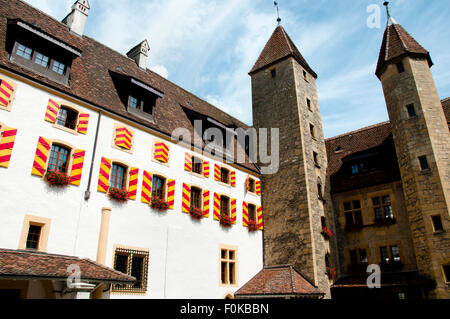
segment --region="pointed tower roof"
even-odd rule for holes
[[[278,26],[274,31],[271,37],[265,46],[262,52],[253,67],[249,73],[251,75],[255,73],[263,68],[281,61],[289,57],[293,57],[299,63],[317,79],[317,74],[313,71],[301,54],[282,26]]]
[[[376,74],[379,78],[386,65],[395,60],[407,55],[426,58],[430,67],[433,65],[429,52],[420,45],[401,25],[397,23],[388,10],[388,21],[386,29],[384,33],[383,40],[376,70]]]

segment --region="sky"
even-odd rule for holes
[[[123,54],[144,39],[148,40],[150,47],[148,67],[171,81],[246,123],[252,125],[250,70],[276,27],[276,10],[271,0],[89,0],[91,8],[85,30],[86,35]],[[381,0],[278,0],[282,25],[314,71],[318,74],[317,85],[325,138],[330,137],[388,120],[381,84],[374,73],[386,23],[386,13]],[[450,7],[447,0],[390,0],[392,16],[425,48],[430,51],[434,64],[432,71],[440,98],[450,97]],[[28,3],[59,20],[64,19],[75,0],[24,0]],[[380,13],[380,22],[377,27],[377,7]]]

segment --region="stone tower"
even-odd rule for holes
[[[443,266],[450,263],[450,242],[449,197],[450,167],[449,163],[450,149],[450,135],[446,120],[430,69],[433,64],[429,53],[388,14],[388,24],[385,31],[376,73],[382,84],[388,112],[393,131],[393,135],[400,168],[406,205],[419,272],[435,281],[437,286],[430,294],[430,298],[450,298],[450,290],[445,281]],[[443,231],[436,232],[432,221],[441,218]]]
[[[327,160],[316,85],[317,75],[308,64],[287,34],[282,26],[278,26],[267,43],[250,73],[252,84],[253,124],[256,129],[267,128],[269,133],[271,128],[279,128],[279,169],[276,173],[262,175],[262,197],[264,213],[264,266],[287,264],[291,265],[308,277],[329,297],[329,281],[326,273],[325,256],[329,250],[329,244],[321,234],[323,221],[332,220],[325,218],[323,194],[325,188]]]

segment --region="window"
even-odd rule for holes
[[[312,111],[311,102],[311,100],[307,98],[306,100],[308,109],[310,111]]]
[[[229,184],[229,170],[225,168],[222,167],[220,170],[220,180],[222,183]]]
[[[149,115],[153,115],[154,107],[156,103],[157,96],[155,95],[149,94],[145,94],[141,91],[135,90],[133,90],[130,94],[128,98],[128,107],[129,111],[133,111],[133,110],[148,114]]]
[[[41,234],[42,227],[37,225],[34,225],[30,224],[28,232],[28,234],[26,242],[26,249],[29,249],[38,250],[39,246],[39,242]]]
[[[58,61],[54,60],[53,63],[52,70],[58,74],[61,75],[63,75],[65,73],[66,65]]]
[[[445,282],[448,283],[450,282],[450,265],[443,265],[443,269],[445,278]]]
[[[249,177],[248,180],[248,191],[254,193],[256,193],[256,181],[254,179]]]
[[[405,70],[404,66],[402,62],[400,62],[396,64],[398,72],[401,73],[403,73]]]
[[[47,170],[50,171],[65,173],[68,171],[69,158],[70,150],[64,147],[59,145],[53,144],[51,148],[51,150]]]
[[[200,189],[195,187],[191,187],[191,200],[190,202],[191,208],[196,208],[201,209],[202,205],[201,198],[202,197],[201,194],[202,193]]]
[[[398,246],[392,246],[390,247],[392,259],[394,262],[400,262],[400,259],[399,250]]]
[[[136,278],[136,282],[132,284],[115,284],[113,287],[113,292],[146,292],[147,290],[148,265],[149,253],[148,251],[143,251],[131,249],[120,248],[116,248],[115,252],[114,261],[114,269],[123,273],[132,276]]]
[[[391,200],[389,195],[385,195],[381,196],[372,198],[372,204],[373,204],[375,220],[392,219],[394,218],[393,212],[391,204]]]
[[[360,200],[351,200],[353,201],[344,202],[344,212],[347,226],[358,225],[362,226],[363,222],[362,220],[361,209],[361,205]]]
[[[161,177],[157,176],[153,176],[152,187],[152,198],[159,198],[164,199],[165,197],[165,179]]]
[[[382,263],[389,263],[390,261],[389,255],[388,252],[388,247],[380,247],[380,254]]]
[[[426,156],[422,156],[418,158],[419,160],[420,165],[421,169],[421,170],[425,170],[429,169],[428,160],[427,162],[427,158]]]
[[[360,264],[368,264],[368,260],[367,253],[365,249],[359,249],[359,260]]]
[[[304,69],[303,72],[304,81],[305,79],[307,82],[307,73]]]
[[[194,156],[192,156],[192,172],[198,174],[203,174],[203,161],[200,159]]]
[[[343,148],[340,146],[339,146],[335,149],[335,153],[339,153],[343,152]]]
[[[61,106],[59,110],[56,123],[61,126],[74,130],[76,129],[78,118],[78,112],[66,107],[62,106]]]
[[[223,217],[223,215],[230,216],[230,200],[229,198],[225,196],[221,196],[220,199],[220,212]]]
[[[361,163],[363,162],[359,163],[358,163],[351,166],[351,173],[352,175],[356,175],[362,173],[368,172],[368,168],[365,163]]]
[[[257,221],[256,206],[252,204],[249,204],[248,207],[248,218],[249,222],[251,221],[255,222]]]
[[[315,166],[320,168],[318,157],[318,153],[314,152],[313,153],[313,158],[314,164]]]
[[[394,263],[399,263],[400,261],[400,257],[399,250],[398,246],[392,246],[388,247],[386,246],[382,246],[384,247],[380,247],[380,250],[381,262],[385,264]]]
[[[110,183],[110,187],[113,188],[121,189],[125,188],[126,176],[127,168],[118,164],[113,164],[112,167],[111,172]]]
[[[322,184],[320,182],[317,184],[318,198],[322,200],[323,200],[323,195]]]
[[[273,78],[275,78],[277,74],[277,72],[275,68],[271,70],[270,71],[272,79]]]
[[[411,118],[416,116],[416,114],[415,109],[413,104],[410,104],[406,106],[407,112],[408,112],[408,116]]]
[[[314,125],[310,124],[309,127],[310,125],[310,133],[312,138],[315,139],[315,129]]]
[[[436,215],[431,217],[432,218],[432,222],[434,230],[434,232],[439,232],[444,230],[442,222],[441,217],[440,215]]]
[[[49,63],[49,57],[46,56],[42,54],[37,52],[36,54],[35,63],[42,66],[42,67],[47,68],[47,67]]]
[[[220,261],[221,283],[223,285],[236,285],[237,283],[236,273],[237,263],[237,250],[221,248],[220,251]]]
[[[31,60],[33,50],[32,49],[21,44],[18,44],[16,53],[17,55],[22,57],[27,60]]]

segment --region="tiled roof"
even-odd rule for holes
[[[59,279],[64,280],[72,273],[67,273],[67,268],[71,265],[79,265],[81,272],[81,280],[86,280],[99,282],[120,283],[127,282],[131,283],[135,282],[135,278],[96,263],[88,259],[81,259],[77,257],[70,256],[56,255],[38,252],[9,250],[5,249],[0,249],[0,278],[20,278],[51,279],[55,280]]]
[[[19,0],[0,0],[0,41],[3,45],[0,51],[0,65],[82,100],[170,136],[175,129],[180,127],[189,129],[194,137],[193,126],[181,106],[193,108],[196,112],[201,113],[227,126],[248,129],[249,126],[150,70],[141,70],[133,60],[86,36],[80,37],[70,33],[67,26],[44,13]],[[8,19],[19,19],[35,27],[82,52],[81,57],[75,58],[72,64],[69,86],[62,85],[27,69],[23,68],[9,60],[5,45]],[[163,97],[155,110],[155,123],[129,113],[120,98],[109,71],[117,72],[119,71],[163,93]],[[256,166],[245,162],[242,166],[257,172]]]
[[[317,74],[313,71],[299,51],[282,26],[278,26],[274,31],[270,39],[266,44],[264,48],[253,67],[249,73],[252,74],[263,68],[280,61],[288,57],[293,57],[317,79]]]
[[[433,65],[429,52],[422,47],[400,24],[393,24],[392,25],[388,25],[384,33],[383,40],[376,70],[376,75],[379,77],[383,71],[383,68],[391,61],[404,55],[423,56],[428,60],[430,67]]]
[[[434,282],[420,275],[416,272],[399,272],[397,273],[386,273],[381,276],[381,287],[404,287],[419,286],[423,287],[432,286]],[[330,288],[367,288],[367,275],[355,275],[351,276],[342,277],[336,280]]]
[[[319,296],[323,294],[313,283],[294,268],[288,265],[283,265],[281,266],[271,266],[265,267],[255,276],[234,294],[237,296],[267,296],[267,297],[279,295],[304,296]]]

